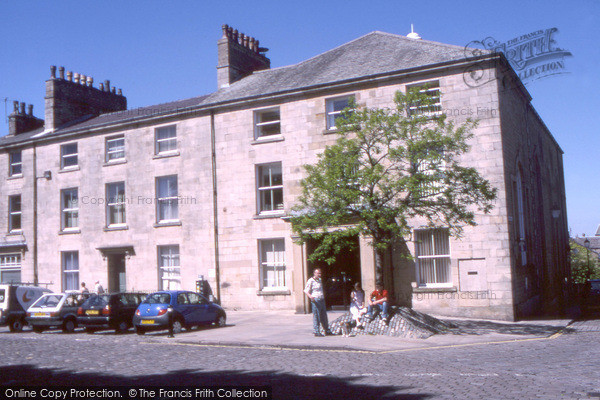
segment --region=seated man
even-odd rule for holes
[[[368,311],[367,312],[370,318],[372,319],[380,312],[383,320],[387,321],[388,317],[388,292],[383,287],[382,283],[378,282],[375,286],[376,290],[372,292],[369,301]]]

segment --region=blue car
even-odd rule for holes
[[[194,326],[207,325],[215,325],[221,327],[226,326],[226,313],[222,307],[217,304],[210,301],[198,293],[187,291],[161,291],[150,294],[138,307],[133,318],[133,324],[137,333],[142,336],[146,331],[169,329],[169,318],[171,317],[173,329],[173,333],[179,333],[183,328],[190,329]]]

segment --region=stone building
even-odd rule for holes
[[[413,233],[389,257],[384,281],[398,303],[436,314],[511,319],[562,306],[569,274],[567,226],[562,151],[530,103],[531,97],[501,54],[470,54],[465,48],[376,31],[297,64],[273,69],[258,41],[226,26],[218,43],[218,90],[212,94],[175,102],[128,110],[125,97],[106,80],[95,88],[93,78],[52,67],[46,88],[44,120],[36,118],[24,104],[15,104],[8,135],[0,138],[0,230],[0,276],[3,281],[15,280],[46,283],[55,291],[77,289],[81,282],[101,281],[110,290],[193,289],[200,275],[210,281],[225,307],[248,309],[284,309],[308,311],[302,288],[314,265],[306,261],[315,244],[297,244],[287,216],[299,194],[304,165],[316,162],[317,155],[336,140],[335,118],[352,97],[360,106],[381,107],[392,106],[394,93],[413,85],[427,85],[439,98],[439,109],[457,122],[472,116],[480,121],[463,164],[473,166],[498,189],[498,198],[491,214],[477,216],[478,226],[466,228],[460,240],[449,236],[447,229],[428,230],[416,219]],[[343,305],[342,277],[362,283],[367,292],[374,287],[374,256],[367,237],[356,237],[357,250],[345,252],[334,265],[323,267],[332,306]],[[407,250],[415,256],[411,262],[396,255]]]

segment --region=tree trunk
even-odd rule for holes
[[[375,282],[381,282],[383,285],[383,264],[384,256],[383,251],[375,246],[374,245],[375,257]]]

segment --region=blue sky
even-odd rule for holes
[[[274,68],[297,63],[375,30],[405,35],[410,31],[410,23],[424,39],[459,45],[491,36],[501,43],[536,30],[556,27],[559,31],[555,36],[557,46],[574,54],[565,60],[566,74],[549,77],[527,84],[536,109],[564,151],[564,157],[569,226],[573,235],[594,234],[600,222],[600,181],[597,164],[600,147],[599,113],[600,63],[600,2],[596,0],[554,1],[470,1],[458,2],[436,1],[296,1],[224,1],[43,1],[1,1],[0,9],[0,136],[7,133],[4,98],[10,114],[13,100],[34,104],[34,114],[43,118],[44,81],[49,78],[49,65],[64,66],[69,70],[94,77],[96,84],[108,79],[127,96],[129,107],[151,105],[206,94],[216,90],[216,42],[221,34],[221,25],[226,23],[260,40],[261,46],[270,48],[268,55]]]

